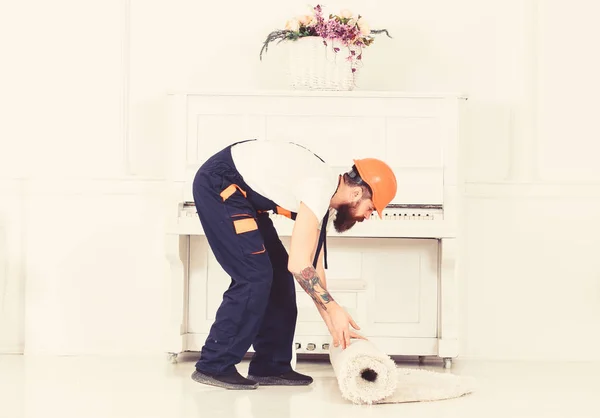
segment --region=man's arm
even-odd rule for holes
[[[336,303],[333,298],[326,289],[326,281],[323,267],[322,266],[322,252],[321,252],[317,271],[312,265],[312,256],[314,253],[319,233],[318,225],[319,221],[313,212],[303,203],[301,203],[295,222],[292,234],[289,259],[288,268],[300,285],[313,300],[319,310],[327,311],[328,306]]]
[[[319,233],[318,226],[318,221],[314,213],[305,205],[301,203],[295,222],[291,240],[288,268],[300,285],[313,300],[326,323],[332,336],[334,348],[341,344],[344,349],[350,344],[350,338],[359,336],[348,328],[351,326],[355,329],[360,329],[354,321],[334,300],[326,289],[324,274],[324,269],[320,268],[321,276],[313,266],[311,257],[314,253]],[[317,265],[322,267],[322,260]]]
[[[319,277],[320,278],[324,288],[326,289],[327,284],[325,272],[324,267],[324,248],[321,248],[321,249],[317,263],[317,267],[316,270]],[[316,251],[316,247],[313,253],[313,260],[314,258],[314,254]]]
[[[327,290],[327,283],[326,276],[324,268],[323,260],[324,254],[324,250],[322,247],[317,263],[317,267],[316,272],[321,281],[321,286],[322,284],[323,289]],[[320,314],[327,324],[329,320],[326,310],[319,305],[317,305]],[[314,260],[314,253],[313,258]],[[316,253],[316,247],[315,250]]]

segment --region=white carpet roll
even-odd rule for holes
[[[393,360],[387,355],[379,350],[373,343],[363,340],[351,340],[351,345],[344,350],[330,346],[330,358],[342,397],[355,404],[376,404],[418,402],[434,401],[461,397],[474,391],[477,383],[472,377],[454,375],[448,372],[441,373],[420,369],[397,368]]]
[[[356,404],[372,404],[385,399],[394,393],[398,384],[398,376],[395,363],[390,357],[380,351],[373,343],[363,340],[351,340],[351,344],[344,350],[340,347],[334,347],[330,344],[330,360],[337,378],[342,397]]]

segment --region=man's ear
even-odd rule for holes
[[[351,195],[353,203],[354,202],[359,202],[362,196],[362,188],[360,187],[353,187],[352,190]]]

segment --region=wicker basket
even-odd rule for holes
[[[289,59],[288,76],[290,87],[299,90],[354,90],[358,68],[353,73],[352,68],[352,63],[347,59],[351,52],[348,48],[336,40],[327,40],[327,45],[323,44],[324,38],[313,36],[300,38],[295,41],[288,42],[288,54]],[[355,51],[357,55],[361,52]],[[339,51],[335,52],[336,47]]]

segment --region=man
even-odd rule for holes
[[[233,389],[253,389],[260,385],[309,385],[313,378],[294,372],[290,366],[297,314],[294,278],[313,300],[330,332],[335,346],[347,347],[351,338],[363,338],[349,327],[360,329],[350,316],[340,307],[327,290],[324,269],[327,265],[325,235],[331,222],[339,233],[348,230],[356,223],[368,218],[375,209],[380,215],[396,194],[396,178],[388,165],[376,159],[354,160],[355,164],[349,172],[342,175],[337,174],[320,158],[304,147],[291,143],[250,140],[230,145],[207,160],[197,172],[193,185],[193,195],[198,214],[209,244],[217,260],[233,280],[220,305],[192,377],[197,382]],[[284,215],[294,220],[289,256],[281,242],[267,211]],[[249,366],[248,378],[242,377],[235,368],[252,344],[255,352]]]

